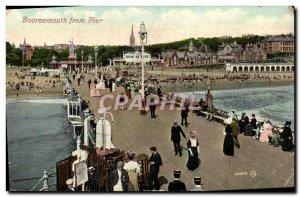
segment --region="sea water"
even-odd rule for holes
[[[232,110],[236,114],[240,116],[242,112],[245,112],[250,119],[252,114],[256,114],[256,119],[262,121],[266,120],[270,120],[274,125],[281,126],[287,121],[293,122],[291,126],[294,131],[295,116],[294,118],[294,106],[295,100],[294,85],[289,85],[287,86],[279,86],[256,88],[233,89],[231,90],[211,90],[213,97],[213,102],[214,106],[218,109],[222,109],[226,111],[230,112],[229,115],[233,115]],[[204,98],[205,91],[199,92],[195,91],[194,94],[199,94],[198,98]],[[188,92],[184,93],[179,93],[185,95],[192,95],[192,92]]]
[[[21,179],[41,178],[43,175],[43,171],[46,167],[49,175],[55,174],[49,178],[50,191],[56,189],[56,163],[70,155],[72,151],[76,149],[75,140],[73,137],[73,133],[67,119],[66,104],[66,100],[62,98],[45,98],[41,99],[37,98],[19,100],[15,99],[8,99],[6,103],[6,114],[7,129],[6,133],[7,141],[7,157],[8,176],[11,190],[24,191],[30,191],[39,180],[40,179],[17,181]],[[36,191],[43,187],[43,181],[35,190]]]

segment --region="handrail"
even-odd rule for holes
[[[38,190],[41,191],[48,191],[49,187],[48,182],[48,177],[49,177],[47,173],[47,169],[45,167],[43,176],[37,183],[30,191],[32,191],[39,185],[42,180],[44,180],[44,184],[42,189]]]

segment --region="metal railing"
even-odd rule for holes
[[[43,187],[37,191],[49,191],[49,188],[56,184],[49,185],[48,179],[56,176],[56,173],[55,173],[48,175],[47,169],[45,168],[43,172],[43,176],[41,178],[39,177],[28,178],[22,179],[17,179],[13,180],[9,179],[10,183],[10,191],[17,191],[17,190],[12,188],[15,187],[14,181],[15,182],[26,181],[39,179],[37,183],[29,190],[31,191],[35,191],[36,189],[41,183],[43,180]]]

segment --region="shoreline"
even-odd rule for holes
[[[191,92],[196,91],[194,92],[201,91],[207,91],[208,85],[210,88],[210,90],[225,90],[236,89],[257,88],[272,87],[293,85],[295,84],[294,80],[287,80],[283,81],[272,81],[271,83],[267,81],[263,81],[245,82],[241,84],[234,82],[216,83],[206,84],[204,83],[191,85],[190,83],[184,83],[180,84],[176,83],[176,85],[174,84],[161,84],[162,91],[168,93],[172,93],[172,92],[176,93],[183,92]]]
[[[281,80],[279,81],[274,81],[270,82],[266,81],[259,81],[245,82],[241,84],[238,83],[233,81],[227,81],[223,83],[218,82],[216,83],[211,83],[210,85],[205,83],[199,83],[192,85],[191,82],[187,83],[165,84],[160,84],[164,93],[172,93],[200,91],[206,91],[209,85],[212,91],[215,90],[226,90],[235,89],[256,88],[273,87],[280,86],[284,86],[293,85],[295,84],[294,80]],[[62,94],[62,90],[57,90],[63,87],[62,86],[60,87],[56,87],[55,89],[51,88],[44,88],[42,95],[39,96],[31,91],[25,90],[20,90],[19,92],[15,91],[7,91],[6,89],[6,98],[26,98],[30,97],[33,98],[37,98],[54,97],[63,96]],[[155,85],[156,89],[159,86]],[[16,95],[18,92],[18,96]]]
[[[29,99],[44,98],[42,99],[47,98],[59,97],[63,97],[63,95],[62,94],[54,93],[46,94],[48,93],[43,93],[43,95],[39,96],[35,94],[19,94],[18,96],[14,95],[16,94],[6,95],[6,100],[9,99]]]

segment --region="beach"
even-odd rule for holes
[[[18,97],[22,98],[27,97],[40,97],[44,96],[46,97],[57,96],[61,96],[62,94],[63,87],[61,83],[59,82],[59,78],[40,76],[36,76],[35,79],[31,79],[33,77],[26,75],[29,72],[25,71],[20,72],[20,71],[21,70],[16,68],[12,69],[7,68],[6,71],[6,97],[9,98],[14,98]],[[20,83],[22,82],[26,84],[26,82],[34,84],[35,85],[30,89],[32,90],[28,90],[27,86],[23,86],[21,85],[19,90],[13,90],[10,84],[15,83]],[[41,94],[37,94],[37,93],[34,86],[42,87],[42,91]],[[52,81],[55,80],[55,87],[52,87],[53,85]],[[19,77],[18,77],[14,74],[17,73]]]
[[[260,77],[268,77],[272,78],[271,81],[265,78],[257,79],[252,79],[245,81],[236,80],[220,79],[216,80],[215,78],[222,77],[227,73],[224,71],[214,70],[210,72],[204,71],[200,72],[185,70],[170,70],[166,69],[163,71],[151,71],[149,67],[147,70],[146,68],[145,78],[150,78],[153,76],[158,79],[162,80],[174,77],[181,77],[195,74],[199,76],[206,76],[210,78],[210,81],[204,80],[195,82],[194,80],[191,80],[183,82],[167,82],[169,83],[162,82],[158,84],[154,83],[153,85],[156,89],[160,85],[164,93],[180,92],[187,91],[205,91],[209,87],[213,90],[240,89],[238,88],[266,87],[289,85],[294,84],[294,72],[262,73]],[[39,76],[35,79],[31,79],[31,76],[27,76],[23,79],[18,78],[15,74],[21,75],[25,75],[25,71],[20,72],[20,69],[15,68],[13,69],[7,69],[6,74],[6,97],[10,98],[17,97],[53,96],[61,96],[63,87],[58,78]],[[19,83],[23,81],[33,83],[37,86],[42,87],[42,94],[37,94],[34,87],[30,90],[25,86],[21,86],[20,90],[12,90],[8,83],[13,83],[11,82]],[[236,76],[246,74],[253,78],[256,73],[244,73],[238,74],[234,73],[230,76]],[[86,74],[86,83],[89,79],[94,80],[94,75],[90,74]],[[130,68],[128,72],[140,73],[134,68]],[[129,77],[127,79],[138,80],[141,78],[135,77]],[[51,81],[55,80],[56,82],[55,87],[52,87]],[[280,77],[280,79],[273,79],[275,77]]]

